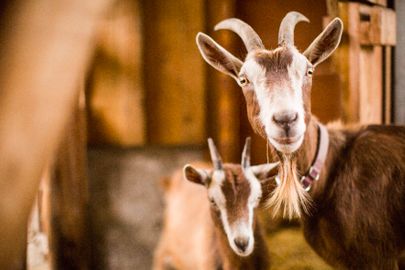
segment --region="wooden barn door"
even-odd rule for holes
[[[343,41],[338,50],[340,69],[344,92],[344,112],[343,119],[348,122],[373,123],[391,123],[391,94],[392,90],[391,77],[391,69],[392,47],[396,42],[396,23],[395,13],[393,10],[380,5],[369,5],[351,2],[343,2],[339,4],[339,13],[344,23],[345,28]]]

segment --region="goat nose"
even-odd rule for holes
[[[248,238],[238,237],[234,239],[234,242],[237,247],[243,252],[245,251],[249,243],[249,239]]]
[[[292,124],[297,121],[298,117],[298,113],[297,112],[289,111],[282,111],[284,112],[280,112],[273,115],[273,120],[276,124],[284,127]]]

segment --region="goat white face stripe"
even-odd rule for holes
[[[246,207],[248,208],[248,222],[237,222],[233,224],[232,237],[230,238],[228,237],[229,241],[238,237],[246,237],[249,239],[249,243],[244,253],[247,255],[253,251],[254,245],[253,220],[254,214],[254,210],[258,203],[257,199],[261,196],[262,192],[261,185],[257,178],[255,176],[250,168],[247,168],[244,172],[246,178],[249,183],[250,187],[250,192]],[[230,242],[231,246],[235,244]]]
[[[271,81],[271,89],[269,89],[268,81],[272,78],[267,78],[266,72],[264,68],[252,58],[248,59],[241,70],[246,73],[252,84],[255,92],[260,110],[259,118],[271,143],[280,151],[285,152],[295,152],[302,143],[304,134],[306,129],[305,122],[305,114],[302,88],[308,63],[304,56],[300,55],[296,49],[292,48],[292,62],[287,68],[287,73],[285,78],[278,78],[278,81]],[[291,138],[294,143],[287,145],[282,145],[273,139],[280,137],[279,132],[280,128],[272,121],[274,114],[289,111],[297,113],[298,119],[295,128],[295,136]]]
[[[212,177],[212,180],[209,187],[208,192],[210,198],[214,199],[219,209],[221,215],[220,215],[224,230],[229,240],[230,236],[230,232],[231,230],[229,225],[227,213],[226,208],[226,200],[221,188],[223,183],[225,180],[225,172],[222,170],[215,170]]]

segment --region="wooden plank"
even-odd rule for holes
[[[367,2],[369,3],[378,5],[383,6],[387,6],[387,0],[359,0],[359,2]]]
[[[369,46],[362,46],[362,38],[364,42],[364,35],[360,35],[371,25],[366,25],[361,19],[364,14],[371,14],[373,9],[367,6],[356,3],[339,3],[340,10],[340,14],[345,26],[345,30],[342,43],[339,49],[340,65],[340,72],[343,84],[344,118],[345,122],[378,123],[382,123],[383,119],[383,66],[382,47],[377,45]]]
[[[402,26],[405,25],[405,1],[395,1],[395,9],[397,14],[398,26],[396,30],[398,37],[397,44],[395,48],[393,60],[394,62],[394,66],[393,71],[395,80],[393,80],[393,97],[392,101],[393,105],[393,123],[400,125],[405,125],[405,64],[405,37],[405,27]]]
[[[6,1],[12,4],[8,10],[3,10],[3,15],[0,19],[0,58],[5,68],[0,71],[0,152],[2,159],[0,163],[0,269],[16,269],[21,262],[23,251],[26,246],[26,232],[29,214],[38,190],[40,179],[45,166],[54,155],[78,96],[77,85],[86,70],[93,47],[93,40],[97,23],[111,2],[107,0],[86,1],[76,0],[29,0],[25,1]]]
[[[391,9],[376,6],[372,7],[360,5],[360,31],[359,33],[360,37],[360,41],[362,45],[377,45],[394,46],[396,43],[396,31],[394,31],[396,28],[396,16],[395,12]]]
[[[339,16],[339,11],[338,0],[326,0],[327,13],[328,17],[333,18]]]
[[[359,76],[359,121],[366,124],[373,123],[379,124],[382,123],[383,113],[383,92],[382,69],[383,65],[382,60],[382,46],[362,46],[360,52],[359,59],[360,57]]]
[[[384,58],[384,78],[383,76],[384,82],[384,121],[382,121],[386,124],[392,124],[392,90],[392,47],[387,46],[383,48]]]
[[[153,0],[146,0],[142,3],[145,22],[144,28],[145,76],[147,116],[147,126],[148,141],[153,144],[174,145],[189,145],[205,143],[206,139],[205,114],[205,92],[204,75],[205,65],[196,47],[195,38],[197,32],[204,29],[204,1],[170,0],[165,1]]]
[[[66,127],[65,137],[60,146],[54,166],[50,189],[51,201],[51,244],[53,251],[53,269],[90,269],[90,248],[88,202],[89,198],[86,171],[87,164],[86,161],[86,131],[84,99],[83,97],[79,107],[74,113],[69,123]]]
[[[139,1],[121,0],[116,2],[113,8],[109,11],[108,15],[101,24],[97,42],[97,47],[92,68],[88,80],[87,86],[89,125],[89,140],[91,144],[110,144],[122,146],[144,145],[146,132],[145,123],[142,51],[142,28]]]
[[[213,137],[224,160],[235,162],[240,162],[240,143],[239,132],[240,124],[239,120],[240,106],[240,102],[242,98],[240,89],[233,79],[225,75],[220,73],[206,64],[206,72],[208,104],[208,118],[209,124],[207,133],[209,137]],[[235,16],[235,0],[218,1],[210,0],[207,3],[207,27],[206,32],[225,48],[235,53],[235,41],[238,39],[235,34],[228,31],[221,31],[215,32],[213,29],[216,24],[222,20]]]
[[[360,53],[360,46],[358,33],[359,25],[359,4],[355,3],[349,3],[339,2],[339,7],[340,11],[339,13],[344,25],[344,31],[341,43],[338,49],[339,55],[339,65],[343,90],[343,120],[346,122],[358,122],[360,117],[359,114],[359,87],[360,61],[359,57]]]

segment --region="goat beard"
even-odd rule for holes
[[[311,198],[302,186],[299,180],[300,179],[297,170],[297,164],[295,156],[282,154],[278,157],[280,157],[279,175],[280,181],[279,185],[273,190],[271,196],[267,202],[267,206],[273,208],[273,215],[275,216],[281,212],[283,217],[286,217],[290,219],[295,218],[300,218],[303,212],[309,214],[311,205]]]

